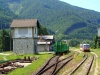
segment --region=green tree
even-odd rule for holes
[[[69,41],[69,45],[73,47],[74,47],[80,44],[80,42],[76,39],[72,39]]]
[[[47,28],[45,26],[41,26],[40,24],[40,29],[38,30],[38,34],[41,35],[48,35],[49,34]]]
[[[97,41],[98,37],[97,34],[94,38],[94,44],[95,42],[94,48],[97,48]]]
[[[0,35],[0,50],[2,51],[6,51],[10,50],[10,39],[11,37],[8,31],[4,29],[2,29]]]

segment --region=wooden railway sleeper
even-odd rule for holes
[[[93,57],[88,70],[87,71],[86,75],[88,75],[92,66],[94,59],[94,55]]]
[[[35,75],[41,75],[42,74],[47,70],[60,62],[69,58],[70,57],[72,56],[69,56],[69,57],[59,61],[57,63],[53,64],[46,69],[45,69]],[[54,74],[55,73],[51,74],[54,75]],[[73,60],[73,57],[72,58]],[[68,59],[68,61],[69,61],[69,60]]]
[[[73,57],[67,61],[59,68],[51,75],[56,75],[63,66],[73,59]],[[58,63],[57,62],[57,64],[58,64]]]
[[[88,57],[88,55],[84,55],[86,56],[80,64],[69,74],[67,75],[71,75],[83,64]]]

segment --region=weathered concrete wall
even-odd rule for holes
[[[98,37],[100,37],[100,26],[98,29]]]
[[[37,43],[38,39],[36,38],[34,38],[34,53],[37,54],[38,52],[37,47]]]
[[[47,51],[49,51],[49,45],[37,45],[37,48],[38,52]]]
[[[20,38],[18,39],[13,39],[13,52],[17,54],[33,54],[34,52],[34,41],[31,37],[31,39],[27,38],[22,39]]]

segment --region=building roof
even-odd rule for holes
[[[50,42],[37,42],[37,44],[50,44]]]
[[[91,45],[89,44],[79,44],[82,45]]]
[[[44,36],[39,36],[37,37],[41,37],[45,39],[53,39],[54,38],[53,35],[42,35]]]
[[[39,23],[37,19],[23,19],[19,20],[13,20],[10,27],[12,28],[17,27],[33,27],[37,26],[39,29]]]

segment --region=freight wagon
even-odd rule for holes
[[[84,52],[90,52],[90,45],[88,44],[80,44],[80,50]]]
[[[54,50],[55,54],[61,54],[69,52],[69,45],[68,47],[67,43],[63,42],[55,42],[54,46]]]

